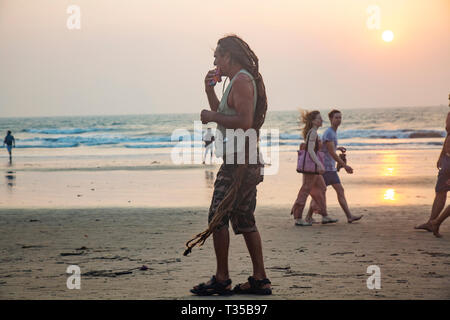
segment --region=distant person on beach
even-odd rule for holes
[[[445,206],[447,197],[447,192],[450,191],[450,119],[450,112],[448,112],[446,122],[446,128],[447,134],[439,158],[437,162],[438,174],[437,182],[435,188],[435,196],[430,217],[426,223],[416,226],[415,229],[423,229],[432,232],[437,238],[442,236],[439,232],[440,225],[450,214],[450,205],[441,213]],[[449,99],[450,101],[450,94]]]
[[[349,209],[344,190],[337,172],[336,163],[341,167],[345,169],[348,174],[353,174],[353,170],[342,158],[337,155],[336,151],[339,150],[344,153],[346,148],[338,147],[337,131],[342,122],[342,114],[339,110],[333,109],[328,115],[331,125],[324,133],[322,137],[323,144],[322,151],[324,154],[324,158],[325,172],[323,176],[326,186],[332,186],[336,192],[339,204],[345,213],[346,214],[348,223],[361,219],[363,215],[352,215]],[[313,199],[306,219],[310,221],[312,220],[313,209],[317,207]]]
[[[203,159],[203,164],[205,164],[205,162],[208,151],[210,152],[210,162],[212,163],[214,141],[215,139],[212,133],[212,132],[211,128],[207,128],[207,132],[205,134],[203,138],[203,140],[205,143],[205,151]]]
[[[245,152],[245,164],[238,164],[229,160],[236,157],[238,153],[224,152],[222,156],[224,161],[219,170],[214,185],[214,190],[209,212],[208,220],[209,224],[207,229],[188,242],[184,255],[189,254],[194,246],[203,243],[212,233],[217,265],[216,272],[207,283],[202,283],[192,288],[191,292],[200,296],[217,294],[222,295],[235,294],[247,294],[268,295],[272,293],[271,283],[266,274],[263,259],[262,243],[259,231],[256,226],[254,214],[256,203],[257,185],[263,181],[262,169],[264,166],[261,160],[257,159],[256,163],[250,163],[248,158],[249,154]],[[218,68],[208,72],[205,78],[205,89],[211,110],[202,110],[201,117],[203,125],[212,122],[217,122],[216,144],[225,144],[226,129],[241,129],[247,132],[254,130],[259,138],[259,130],[264,122],[267,109],[267,100],[264,83],[259,70],[258,58],[245,41],[234,35],[230,35],[219,40],[214,55],[214,64]],[[232,291],[228,267],[228,253],[230,240],[228,226],[230,220],[235,234],[243,234],[253,265],[253,273],[246,283],[236,285]],[[221,76],[228,76],[231,80],[219,102],[213,87],[218,81],[217,76],[218,70]],[[256,150],[259,158],[259,149],[255,146],[250,146],[250,143],[258,143],[249,138],[246,150]]]
[[[325,168],[318,158],[317,153],[319,149],[319,140],[317,131],[322,125],[322,119],[319,111],[311,111],[302,113],[302,121],[304,125],[302,132],[306,145],[306,152],[308,152],[311,159],[317,166],[319,174],[309,173],[302,173],[303,177],[303,182],[298,194],[297,198],[291,210],[291,213],[294,217],[295,225],[300,226],[310,226],[313,224],[302,219],[303,212],[308,196],[311,195],[320,209],[322,216],[322,224],[338,222],[339,221],[328,216],[326,206],[325,197],[324,197],[326,188],[325,183],[321,175],[325,172]],[[315,189],[316,190],[321,190],[318,192],[310,192]]]
[[[8,130],[3,142],[3,146],[5,146],[5,143],[9,154],[9,160],[12,161],[12,148],[15,147],[15,139],[12,135],[10,130]]]

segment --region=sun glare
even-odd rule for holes
[[[392,31],[390,30],[385,30],[382,35],[382,39],[386,42],[390,42],[394,39],[394,35]]]

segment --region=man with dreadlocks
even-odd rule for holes
[[[202,110],[201,115],[202,123],[217,122],[216,150],[222,150],[222,157],[224,161],[217,174],[208,219],[209,224],[207,229],[188,242],[185,255],[189,254],[196,244],[202,245],[210,234],[212,234],[217,264],[216,274],[206,283],[202,283],[194,287],[191,292],[198,295],[210,295],[214,294],[225,295],[234,293],[267,295],[272,293],[270,280],[266,276],[263,259],[261,238],[255,223],[254,212],[256,205],[256,187],[263,179],[262,171],[263,166],[258,147],[259,130],[264,122],[267,109],[267,100],[264,83],[259,70],[258,59],[247,43],[235,35],[230,35],[219,40],[214,55],[214,65],[220,70],[221,76],[226,76],[231,80],[222,97],[220,103],[215,93],[212,81],[217,70],[210,70],[205,77],[205,89],[211,110]],[[236,286],[231,291],[231,281],[229,277],[228,262],[229,239],[228,224],[230,220],[235,234],[243,234],[253,265],[253,275],[248,278],[248,282]],[[245,161],[240,161],[242,154],[239,150],[239,146],[230,151],[227,143],[229,130],[225,129],[242,130],[246,132],[256,132],[256,139],[249,139],[244,143]],[[256,161],[250,160],[249,150],[256,150]]]

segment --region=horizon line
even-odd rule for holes
[[[0,119],[8,119],[31,118],[52,118],[75,117],[100,117],[104,116],[109,117],[131,116],[154,115],[190,115],[200,113],[198,112],[187,112],[177,113],[157,112],[152,113],[120,114],[99,114],[61,115],[56,115],[22,116],[8,116],[4,117],[0,116]],[[418,108],[433,108],[444,107],[447,105],[439,104],[441,105],[413,106],[401,106],[379,107],[365,107],[359,108],[349,107],[328,107],[331,108],[338,108],[344,110],[361,110],[368,109],[366,110],[375,109],[395,109]],[[291,112],[301,110],[311,110],[315,109],[320,110],[326,110],[323,108],[319,108],[313,107],[302,109],[304,108],[299,107],[295,109],[273,110],[268,110],[267,113],[278,112]]]

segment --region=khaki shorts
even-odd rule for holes
[[[219,229],[229,224],[229,220],[231,220],[233,230],[235,234],[239,234],[258,231],[257,230],[255,223],[254,211],[256,206],[257,184],[263,181],[263,176],[261,173],[262,164],[252,164],[248,166],[231,213],[223,218]],[[218,172],[214,185],[214,192],[209,211],[208,222],[211,221],[219,204],[222,200],[233,183],[236,170],[238,166],[237,164],[222,164]]]

